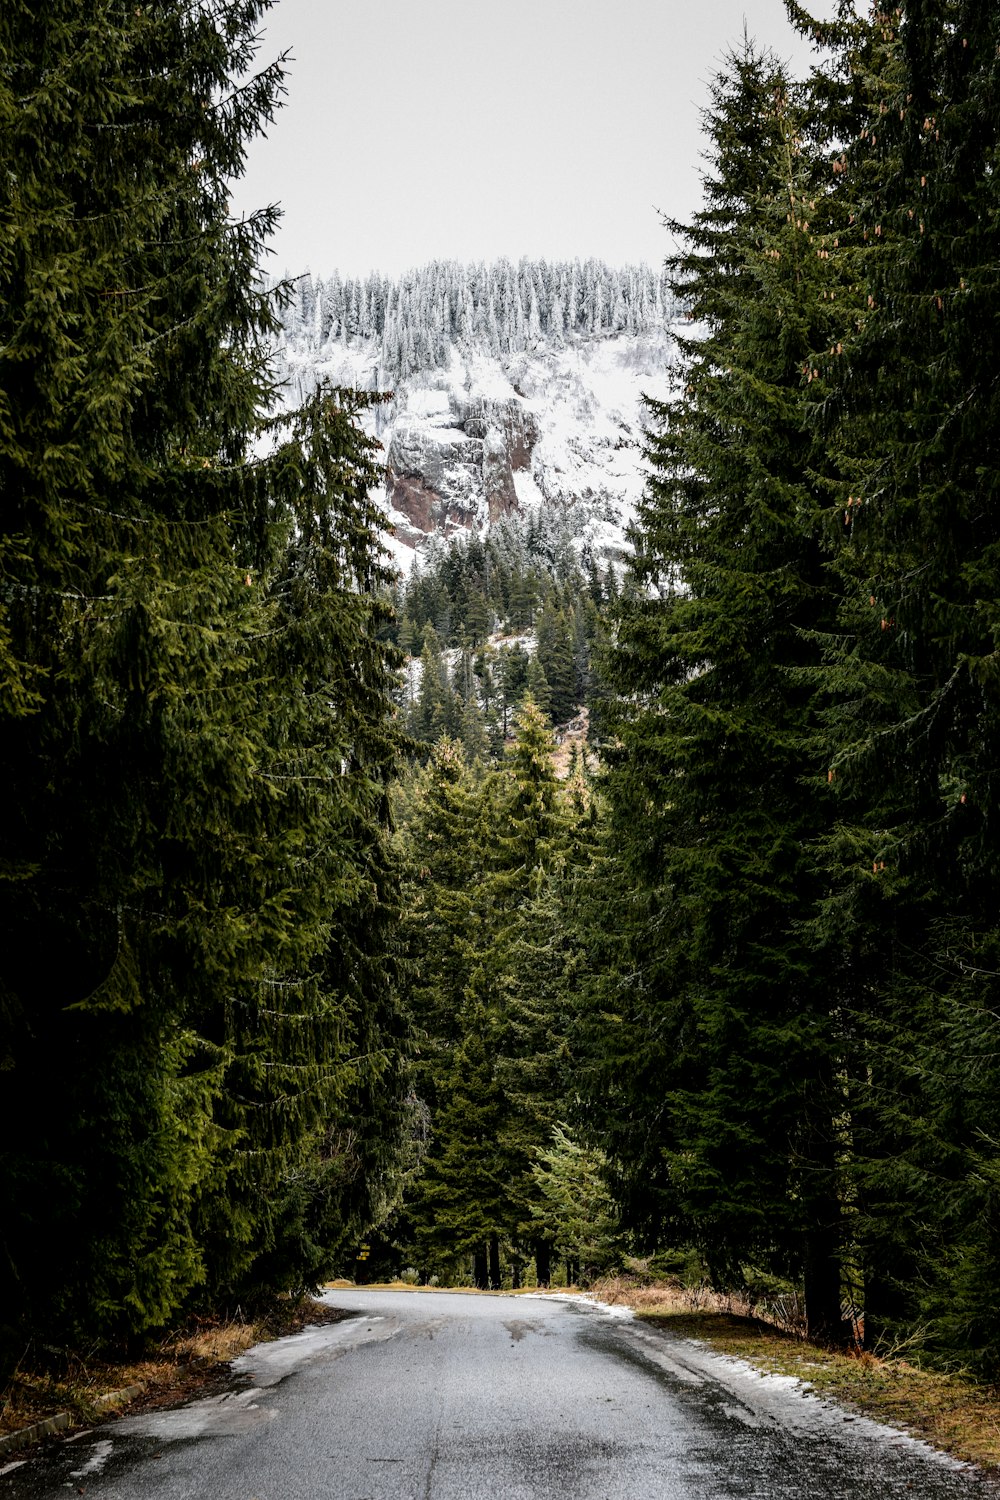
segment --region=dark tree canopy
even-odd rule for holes
[[[283,92],[280,64],[250,76],[263,3],[116,5],[98,0],[39,8],[13,1],[0,18],[0,113],[6,152],[0,234],[0,675],[0,760],[8,801],[0,851],[3,1264],[4,1320],[52,1340],[133,1335],[164,1324],[195,1299],[232,1299],[307,1286],[390,1195],[397,1110],[392,938],[395,878],[385,847],[387,781],[395,757],[388,662],[379,640],[387,579],[368,493],[377,471],[352,398],[321,392],[288,429],[267,430],[267,343],[277,323],[274,299],[262,291],[256,272],[274,210],[237,222],[228,217],[228,183]]]

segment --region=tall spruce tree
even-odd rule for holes
[[[408,1187],[399,1237],[410,1236],[417,1265],[426,1273],[455,1274],[472,1259],[480,1281],[498,1282],[501,1249],[509,1256],[514,1277],[531,1254],[545,1283],[554,1231],[531,1212],[541,1193],[533,1171],[536,1151],[546,1146],[562,1109],[569,1070],[570,995],[579,941],[565,918],[564,886],[572,857],[584,858],[586,841],[568,837],[574,811],[564,803],[552,762],[552,740],[540,710],[528,699],[519,712],[516,737],[503,766],[475,784],[457,743],[440,740],[425,770],[412,775],[404,792],[401,837],[410,874],[406,884],[404,926],[414,1028],[414,1078],[430,1114],[430,1142],[419,1173]]]
[[[576,1111],[580,993],[585,987],[589,945],[585,919],[580,912],[580,887],[590,878],[597,833],[596,809],[580,773],[560,784],[554,772],[552,739],[536,706],[527,701],[520,714],[508,808],[510,835],[498,839],[498,907],[508,911],[498,924],[497,938],[504,978],[504,1029],[499,1071],[509,1105],[505,1130],[510,1156],[522,1164],[520,1174],[511,1180],[513,1253],[533,1254],[539,1281],[549,1281],[551,1256],[561,1253],[575,1263],[580,1261],[579,1236],[553,1208],[553,1199],[544,1189],[554,1180],[539,1175],[539,1166],[561,1121]],[[564,1164],[569,1178],[575,1164],[593,1163],[593,1158],[571,1146]]]
[[[563,724],[572,717],[581,700],[574,650],[573,628],[553,589],[538,615],[536,628],[537,644],[537,660],[543,672],[549,693],[549,701],[545,706],[556,724]]]
[[[836,459],[834,491],[841,516],[839,562],[845,593],[839,640],[832,649],[841,707],[831,718],[840,830],[827,849],[832,889],[822,917],[865,961],[856,1028],[869,1044],[852,1083],[851,1118],[861,1158],[857,1202],[869,1328],[874,1334],[923,1326],[930,1340],[993,1372],[1000,1366],[1000,1327],[987,1294],[1000,1254],[996,1225],[995,1073],[986,1058],[995,1054],[997,688],[996,683],[996,397],[991,336],[1000,308],[995,252],[1000,206],[995,179],[999,22],[991,8],[945,0],[917,0],[862,24],[846,12],[828,29],[842,98],[867,101],[868,111],[846,132],[838,179],[854,213],[839,252],[854,262],[861,299],[840,370],[831,370],[826,434]],[[796,7],[799,25],[815,25]]]
[[[0,235],[0,480],[6,500],[0,542],[1,763],[10,806],[2,836],[0,1017],[3,1055],[2,1272],[7,1343],[134,1335],[163,1324],[194,1298],[298,1287],[312,1278],[341,1230],[323,1218],[333,1202],[363,1217],[388,1165],[377,1132],[391,1144],[393,1004],[386,924],[394,878],[384,850],[386,780],[392,754],[387,673],[371,589],[384,583],[367,496],[373,463],[350,406],[323,395],[269,460],[252,458],[269,392],[265,347],[276,319],[255,272],[273,210],[236,223],[228,217],[228,180],[240,171],[247,139],[271,116],[282,89],[279,64],[249,78],[264,2],[235,0],[207,9],[170,1],[132,9],[97,0],[38,9],[15,1],[0,17],[0,116],[6,148]],[[332,1135],[355,1109],[372,1132],[334,1188]],[[319,1173],[308,1209],[291,1211],[287,1195],[307,1167]]]
[[[618,746],[607,753],[612,829],[619,843],[628,948],[621,975],[611,977],[615,1021],[598,1046],[608,1048],[605,1125],[626,1214],[649,1234],[695,1238],[719,1278],[733,1285],[748,1261],[804,1280],[808,1326],[822,1337],[839,1337],[844,1218],[841,1190],[843,1039],[834,971],[803,930],[821,890],[810,848],[830,817],[826,768],[817,744],[820,707],[806,670],[816,661],[815,638],[836,612],[819,498],[809,479],[821,452],[804,419],[814,351],[837,338],[822,232],[837,228],[824,164],[807,137],[809,103],[776,61],[747,43],[716,83],[706,121],[710,149],[704,206],[690,227],[671,225],[684,246],[667,264],[699,332],[683,342],[683,390],[673,401],[652,407],[652,481],[640,510],[632,588],[623,601],[609,672],[619,693]]]

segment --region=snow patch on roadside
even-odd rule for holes
[[[113,1451],[113,1443],[109,1440],[101,1440],[96,1443],[90,1456],[80,1469],[70,1471],[71,1478],[82,1478],[102,1471]]]
[[[549,1302],[565,1302],[586,1306],[607,1317],[625,1321],[634,1321],[635,1315],[631,1308],[618,1304],[609,1304],[601,1302],[588,1293],[576,1292],[529,1292],[521,1294],[523,1299],[534,1299]]]
[[[116,1433],[153,1437],[162,1442],[182,1441],[207,1436],[228,1436],[242,1434],[276,1417],[274,1409],[259,1406],[256,1399],[263,1394],[259,1389],[251,1389],[206,1398],[176,1409],[148,1412],[124,1418],[115,1427]]]
[[[617,1304],[606,1304],[585,1293],[527,1293],[547,1301],[557,1300],[588,1306],[607,1317],[629,1324],[621,1332],[642,1358],[672,1378],[690,1386],[714,1384],[735,1399],[721,1401],[720,1408],[725,1415],[749,1427],[780,1427],[804,1438],[844,1438],[847,1423],[855,1440],[889,1446],[932,1461],[948,1470],[976,1472],[976,1466],[958,1459],[904,1430],[854,1412],[834,1399],[819,1394],[810,1387],[808,1379],[764,1370],[740,1358],[718,1352],[699,1339],[679,1337],[637,1318],[633,1309]]]
[[[231,1367],[236,1375],[248,1376],[254,1382],[249,1389],[231,1391],[199,1400],[177,1409],[143,1413],[121,1419],[114,1431],[154,1437],[161,1441],[176,1441],[205,1436],[236,1435],[273,1420],[276,1410],[258,1403],[286,1378],[314,1370],[325,1377],[328,1364],[364,1344],[388,1340],[400,1331],[401,1324],[394,1319],[369,1315],[305,1329],[293,1335],[254,1346],[234,1360]]]
[[[976,1466],[965,1463],[900,1429],[853,1412],[835,1400],[815,1393],[801,1377],[765,1371],[735,1356],[720,1354],[696,1339],[670,1337],[651,1327],[636,1324],[629,1332],[644,1344],[643,1352],[664,1353],[664,1344],[670,1349],[669,1359],[702,1379],[713,1381],[735,1396],[739,1408],[731,1411],[727,1403],[723,1409],[746,1425],[779,1427],[805,1438],[844,1438],[846,1424],[850,1424],[853,1440],[888,1445],[926,1459],[952,1471],[974,1471]],[[790,1403],[789,1396],[799,1395],[799,1402]]]
[[[293,1335],[267,1343],[256,1345],[232,1362],[233,1373],[249,1375],[260,1388],[273,1387],[289,1376],[319,1362],[338,1357],[363,1344],[387,1340],[399,1332],[401,1324],[378,1315],[348,1319],[335,1324],[307,1328]]]

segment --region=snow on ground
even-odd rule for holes
[[[545,497],[538,485],[532,473],[520,469],[513,474],[513,482],[519,505],[523,511],[533,508],[541,508],[545,503]]]
[[[497,423],[504,413],[522,413],[536,433],[528,470],[514,468],[512,484],[522,513],[539,507],[562,514],[579,548],[586,546],[606,561],[619,561],[629,550],[626,534],[646,482],[645,427],[648,416],[644,398],[666,399],[676,375],[676,347],[672,332],[665,328],[655,334],[575,337],[502,356],[482,344],[454,342],[446,366],[423,370],[397,385],[394,402],[364,417],[364,427],[381,440],[387,455],[395,436],[409,455],[425,443],[429,451],[449,448],[456,461],[472,444],[461,424],[476,410],[491,412],[488,443],[502,441]],[[379,382],[379,352],[377,339],[330,342],[317,352],[285,341],[278,350],[278,363],[286,378],[286,398],[290,405],[305,396],[318,379],[360,389],[375,389]],[[447,469],[443,477],[475,524],[489,524],[486,494],[476,492],[475,471],[464,463]],[[396,564],[407,572],[412,549],[391,536],[386,540]],[[389,527],[396,524],[412,545],[415,527],[383,503]]]
[[[387,525],[380,538],[388,554],[389,566],[397,573],[407,577],[412,567],[415,555],[414,549],[399,538],[394,529],[393,513],[385,507],[383,492],[376,492],[372,497],[386,515]]]

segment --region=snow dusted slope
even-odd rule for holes
[[[625,533],[644,483],[644,395],[660,399],[670,392],[674,355],[670,307],[654,274],[643,268],[610,269],[593,262],[562,268],[524,262],[497,268],[431,267],[403,283],[369,282],[360,294],[336,284],[339,303],[352,309],[358,332],[331,308],[326,284],[303,280],[279,347],[278,366],[293,404],[323,379],[336,385],[395,391],[395,401],[372,412],[372,430],[385,447],[387,480],[380,500],[386,512],[392,549],[404,570],[429,535],[487,526],[500,517],[541,507],[556,513],[578,546],[606,564],[626,550]],[[571,321],[563,303],[576,307]]]

